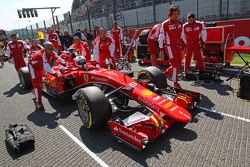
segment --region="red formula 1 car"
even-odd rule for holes
[[[192,118],[191,112],[195,104],[200,99],[200,94],[198,93],[182,89],[176,89],[168,86],[166,79],[161,71],[155,67],[148,67],[138,73],[137,79],[134,79],[123,73],[118,71],[109,69],[92,67],[88,68],[76,68],[78,67],[65,68],[53,67],[55,71],[61,70],[62,77],[56,77],[48,73],[45,80],[44,88],[50,95],[57,97],[72,96],[73,100],[76,100],[80,117],[85,127],[93,130],[102,127],[107,123],[114,137],[137,150],[141,150],[145,148],[148,142],[152,141],[165,132],[166,129],[173,125],[183,126],[190,122]],[[130,105],[131,101],[134,105]]]
[[[89,129],[96,129],[104,126],[107,121],[112,134],[119,140],[132,147],[137,150],[141,150],[145,148],[148,142],[152,141],[165,132],[166,129],[174,125],[182,126],[191,121],[192,117],[190,113],[193,109],[195,104],[200,98],[201,94],[181,89],[175,89],[167,86],[166,80],[162,72],[157,68],[153,67],[149,67],[141,71],[140,71],[136,80],[118,71],[100,68],[87,71],[81,71],[80,77],[82,75],[86,83],[85,84],[85,88],[81,88],[73,95],[73,99],[77,101],[78,111],[84,126]],[[130,100],[139,105],[135,107],[128,106]]]

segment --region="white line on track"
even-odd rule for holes
[[[209,109],[204,107],[198,106],[195,107],[202,110],[203,110],[203,111],[217,114],[225,116],[236,119],[246,122],[250,123],[250,119],[248,119],[241,117],[225,113],[221,112],[217,112],[217,111],[213,109]]]
[[[63,130],[72,140],[76,143],[89,155],[101,166],[104,167],[109,167],[108,165],[95,154],[89,149],[88,149],[86,145],[85,145],[79,140],[69,131],[63,126],[61,125],[59,125],[59,128]]]

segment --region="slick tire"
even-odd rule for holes
[[[19,72],[19,76],[21,85],[24,89],[30,89],[32,88],[32,84],[30,76],[30,71],[29,73],[28,67],[22,67],[24,68],[20,68]]]
[[[91,86],[89,87],[83,88],[79,90],[78,95],[77,102],[78,112],[85,128],[94,130],[103,127],[108,120],[110,116],[110,105],[108,100],[105,96],[101,89],[95,86]]]
[[[145,79],[149,81],[149,83],[151,83],[155,84],[156,87],[160,89],[163,89],[167,87],[167,81],[164,75],[159,68],[151,66],[146,68],[145,69],[140,71],[137,76],[138,80],[143,80]]]

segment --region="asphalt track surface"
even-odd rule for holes
[[[220,82],[209,85],[197,87],[191,86],[191,82],[181,81],[182,86],[194,90],[201,92],[203,95],[199,107],[202,109],[196,109],[193,120],[185,128],[180,130],[168,129],[166,133],[155,141],[149,144],[147,148],[141,152],[137,152],[123,144],[117,142],[111,135],[107,127],[97,131],[89,131],[84,128],[77,112],[75,104],[66,104],[47,96],[43,97],[46,112],[35,111],[33,95],[30,91],[24,90],[19,86],[17,77],[12,64],[6,63],[6,66],[0,70],[0,130],[1,134],[0,155],[0,167],[30,167],[75,166],[124,166],[128,167],[139,166],[201,166],[250,167],[250,102],[242,100],[236,97],[233,89],[237,87],[237,81],[232,81],[233,90],[229,85],[229,82]],[[35,150],[18,156],[12,154],[6,145],[5,140],[4,131],[10,123],[27,124],[32,130],[36,138]],[[142,68],[134,64],[133,70],[138,71]]]

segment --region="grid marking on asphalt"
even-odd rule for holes
[[[250,123],[250,119],[248,119],[241,117],[225,113],[221,112],[219,112],[213,109],[209,109],[204,107],[198,106],[195,107],[199,109],[200,109],[206,112],[211,112],[212,113],[221,115],[236,119],[243,121],[248,122]]]
[[[99,164],[103,167],[109,167],[108,165],[95,154],[85,145],[75,137],[72,133],[63,126],[61,125],[59,125],[59,128],[65,132],[73,141],[77,144],[86,152]]]

